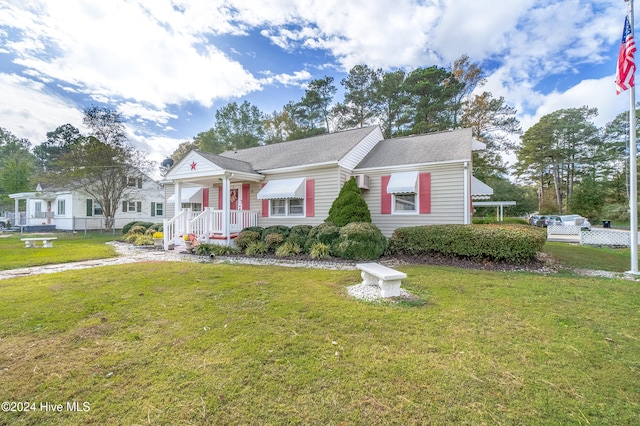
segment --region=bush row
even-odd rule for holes
[[[123,228],[123,237],[124,241],[138,246],[147,245],[153,245],[154,243],[153,239],[155,234],[162,233],[163,225],[158,223],[135,221],[126,224]]]
[[[307,253],[313,258],[328,258],[332,256],[353,260],[367,260],[379,258],[387,248],[387,240],[376,226],[370,223],[355,222],[339,227],[331,223],[323,223],[315,226],[305,225],[298,225],[290,228],[282,225],[264,228],[258,227],[252,227],[242,230],[235,241],[239,250],[249,255],[264,255],[271,253],[283,257]]]
[[[454,257],[523,263],[535,260],[546,240],[546,233],[543,229],[522,225],[432,225],[396,229],[389,242],[389,252],[393,254],[403,254],[421,256],[439,254]]]

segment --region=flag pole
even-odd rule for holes
[[[638,225],[637,202],[637,169],[636,124],[635,91],[635,84],[629,89],[630,97],[630,112],[629,116],[630,124],[630,159],[629,163],[630,171],[630,247],[631,274],[638,274]],[[624,0],[629,3],[628,12],[628,16],[632,37],[634,34],[634,15],[633,0]]]

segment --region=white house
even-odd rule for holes
[[[484,144],[474,140],[470,129],[465,129],[384,140],[379,126],[362,128],[286,142],[227,152],[217,155],[193,150],[171,168],[165,177],[168,219],[164,221],[165,247],[178,241],[186,233],[194,233],[201,241],[222,240],[229,243],[240,230],[248,226],[294,225],[303,224],[316,225],[324,221],[332,204],[346,180],[355,177],[369,206],[373,221],[387,237],[398,227],[432,224],[471,224],[473,187],[481,188],[484,196],[491,190],[485,185],[472,184],[472,151],[484,149]]]
[[[71,231],[105,229],[105,219],[100,202],[87,195],[82,189],[71,190],[63,188],[45,187],[39,185],[34,192],[17,193],[8,195],[15,201],[15,217],[21,218],[12,225],[24,226],[25,231],[50,229]],[[165,216],[164,188],[160,184],[144,174],[128,177],[127,183],[128,187],[115,215],[115,228],[120,229],[127,223],[134,221],[162,222]],[[20,203],[24,199],[25,211],[20,211]]]

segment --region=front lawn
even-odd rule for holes
[[[553,259],[564,267],[569,268],[579,268],[617,272],[625,272],[630,270],[630,248],[618,249],[603,247],[602,248],[555,242],[546,242],[543,248],[543,253],[550,255]]]
[[[116,253],[113,247],[104,243],[120,238],[108,234],[90,233],[85,237],[83,233],[75,234],[59,232],[49,234],[6,234],[0,235],[0,270],[4,270],[35,266],[115,257]],[[25,248],[25,244],[20,238],[37,237],[56,237],[52,248]]]
[[[368,303],[347,297],[346,287],[360,281],[359,271],[343,271],[166,262],[122,265],[4,280],[0,282],[0,401],[34,401],[37,410],[24,413],[0,413],[0,424],[372,424],[640,424],[640,286],[631,281],[518,273],[504,273],[421,266],[397,268],[409,274],[403,286],[418,298],[397,303]],[[62,413],[41,411],[41,402],[65,405]],[[67,401],[90,410],[82,412],[67,411]]]

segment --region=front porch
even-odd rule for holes
[[[258,216],[256,212],[239,210],[220,210],[209,207],[205,207],[202,212],[195,212],[190,209],[184,209],[172,218],[163,220],[164,249],[168,250],[171,246],[184,246],[184,235],[193,235],[199,243],[217,243],[229,245],[242,229],[252,226],[257,226]]]

